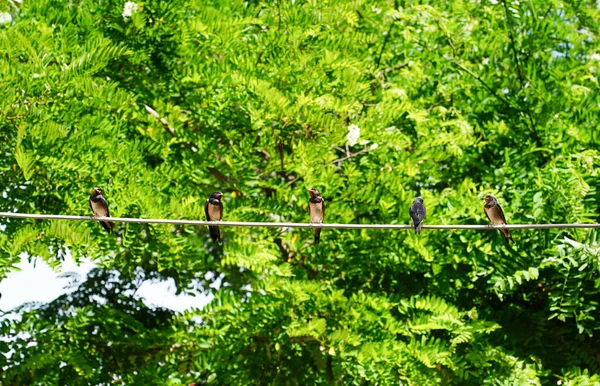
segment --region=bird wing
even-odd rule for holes
[[[425,216],[425,210],[423,206],[421,211],[421,207],[416,206],[412,205],[409,210],[409,213],[415,225],[417,225],[422,222]]]
[[[498,204],[496,204],[496,207],[501,218],[504,224],[506,224],[505,214],[504,213],[500,205]]]
[[[321,221],[324,221],[325,213],[325,201],[322,197],[321,205],[322,203],[322,212],[323,220]]]
[[[209,200],[206,200],[205,205],[205,213],[207,221],[211,221],[209,214],[209,210],[208,206],[209,204]]]
[[[110,217],[110,214],[107,201],[105,199],[103,196],[100,196],[100,200],[102,204],[102,205],[105,209],[106,213],[105,217]]]
[[[420,222],[422,222],[424,220],[425,216],[425,207],[420,205],[417,209],[416,214],[419,221]]]

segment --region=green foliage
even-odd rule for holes
[[[87,200],[94,185],[104,189],[113,216],[202,219],[204,200],[215,190],[224,191],[226,220],[307,222],[307,188],[318,187],[327,201],[326,222],[371,223],[409,223],[408,208],[416,195],[424,196],[429,224],[487,224],[480,199],[487,193],[497,196],[510,223],[596,223],[600,220],[599,139],[600,10],[594,2],[457,0],[449,2],[361,0],[357,1],[146,1],[124,18],[124,2],[83,0],[76,2],[45,0],[0,6],[14,21],[0,25],[0,189],[0,211],[89,215]],[[498,232],[456,231],[393,232],[374,230],[323,230],[321,245],[313,246],[309,230],[257,228],[223,228],[224,246],[212,245],[206,229],[152,224],[117,224],[117,236],[107,235],[97,223],[2,219],[0,223],[0,278],[10,273],[20,258],[43,259],[58,270],[64,258],[89,258],[119,277],[89,278],[88,297],[69,306],[69,297],[16,310],[17,320],[2,318],[0,352],[15,352],[3,359],[0,384],[188,384],[192,382],[220,384],[537,384],[553,382],[595,384],[600,370],[598,328],[600,289],[597,232],[583,229],[514,231],[515,244],[506,245]],[[136,281],[145,278],[174,278],[178,291],[215,296],[209,307],[176,315],[146,308],[130,291]],[[118,301],[101,301],[104,279],[118,288]],[[361,129],[357,143],[346,138],[350,124]]]
[[[599,328],[595,322],[597,314],[598,298],[598,290],[600,286],[600,281],[598,277],[600,250],[596,241],[596,233],[592,234],[586,245],[567,238],[563,239],[563,244],[557,246],[558,256],[548,257],[541,266],[549,266],[556,269],[552,272],[551,283],[553,283],[548,290],[552,293],[550,297],[550,310],[554,312],[549,319],[556,317],[563,322],[568,318],[575,318],[580,333],[587,332],[590,336]],[[591,272],[586,270],[589,265],[593,266]]]
[[[125,384],[145,381],[154,384],[156,375],[161,374],[156,363],[170,350],[169,329],[173,316],[171,311],[160,309],[149,309],[135,294],[138,281],[149,278],[139,274],[130,278],[121,278],[116,273],[94,269],[83,283],[76,277],[71,277],[71,287],[76,289],[46,305],[26,304],[15,310],[11,316],[0,322],[1,331],[12,333],[7,343],[14,352],[8,353],[6,347],[3,353],[9,355],[9,359],[4,358],[0,363],[3,367],[2,384],[33,384],[37,385],[58,384],[98,385],[111,383],[116,380]]]

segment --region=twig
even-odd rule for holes
[[[344,161],[352,158],[358,155],[366,153],[369,151],[367,147],[365,145],[365,148],[355,153],[350,154],[346,156],[330,162],[328,165],[335,164],[335,163]]]
[[[504,103],[505,103],[508,108],[513,108],[509,101],[499,95],[484,81],[476,74],[456,61],[453,61],[452,64],[453,64],[463,71],[467,73],[477,80],[493,95]]]

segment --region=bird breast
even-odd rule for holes
[[[105,217],[107,216],[107,212],[105,207],[103,206],[101,201],[100,200],[97,202],[93,202],[91,203],[93,211],[96,216]]]
[[[212,221],[220,221],[221,219],[221,212],[220,207],[209,203],[208,207],[208,211],[209,217],[211,220]]]
[[[492,223],[496,225],[500,225],[505,224],[505,222],[502,217],[498,209],[494,207],[489,209],[486,208],[486,211]]]
[[[311,223],[319,223],[323,221],[323,215],[322,204],[320,203],[310,203],[311,207],[310,214],[310,219]]]

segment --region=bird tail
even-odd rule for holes
[[[414,230],[417,235],[420,235],[422,228],[423,223],[421,222],[419,223],[414,226]]]
[[[510,241],[514,241],[510,232],[508,229],[500,229],[508,245],[509,243],[510,245]]]
[[[115,225],[111,222],[100,221],[100,222],[103,227],[108,233],[112,233],[112,231],[114,226]]]
[[[314,240],[315,244],[319,244],[320,242],[320,234],[322,229],[320,228],[314,228]]]
[[[217,226],[209,226],[209,229],[211,237],[214,243],[215,242],[221,242],[220,228]]]

